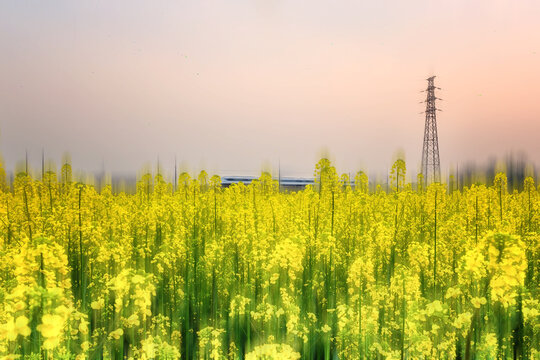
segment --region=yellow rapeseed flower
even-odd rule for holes
[[[26,337],[30,335],[31,331],[30,327],[28,326],[29,322],[29,319],[25,316],[19,316],[15,321],[15,331],[19,334],[24,337]]]
[[[42,318],[42,323],[36,327],[41,333],[44,337],[54,337],[60,335],[64,325],[62,317],[58,315],[52,314],[45,314]]]
[[[90,305],[93,310],[99,310],[103,308],[104,306],[104,299],[102,298],[99,299],[94,301],[92,301]]]
[[[123,336],[124,332],[122,328],[119,328],[113,331],[109,334],[109,338],[111,338],[117,340],[122,336]]]
[[[476,308],[480,308],[483,305],[485,305],[487,301],[485,297],[475,297],[471,298],[471,300],[472,305]]]
[[[10,318],[8,321],[0,326],[0,339],[6,339],[9,341],[13,341],[17,338],[18,334],[15,327],[15,323],[13,318]]]
[[[29,319],[25,316],[20,316],[15,319],[11,316],[8,321],[4,324],[0,325],[0,339],[6,339],[9,341],[13,341],[17,339],[18,335],[25,337],[29,336],[31,332],[29,325],[28,327]]]

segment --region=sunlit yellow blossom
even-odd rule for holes
[[[17,302],[14,306],[14,310],[16,311],[20,311],[25,309],[26,307],[26,303],[22,301]]]
[[[471,298],[471,300],[472,305],[476,308],[480,308],[483,305],[485,305],[487,301],[486,298],[482,297],[475,297]]]
[[[267,344],[261,345],[255,347],[251,352],[246,355],[246,360],[276,360],[280,359],[285,360],[293,360],[300,359],[300,354],[288,345],[284,344]]]
[[[78,329],[81,334],[87,334],[88,332],[88,327],[89,323],[83,318],[82,320],[81,318]]]
[[[113,331],[109,334],[109,338],[111,338],[117,340],[122,336],[123,336],[124,332],[122,328],[120,328]]]
[[[64,305],[61,305],[55,309],[55,313],[59,315],[63,318],[67,318],[69,315],[73,310],[74,309],[70,309]]]
[[[93,310],[99,310],[103,308],[104,306],[104,299],[102,298],[99,299],[91,302],[91,305],[90,305]]]
[[[131,280],[133,284],[140,284],[144,283],[145,279],[143,276],[139,275],[134,275]]]
[[[324,333],[329,333],[327,332],[331,331],[331,327],[326,324],[321,328],[321,331]]]
[[[15,331],[19,334],[25,337],[30,335],[31,331],[30,327],[28,326],[29,322],[29,319],[25,316],[19,316],[15,321]]]
[[[466,313],[462,313],[458,315],[456,319],[454,320],[453,324],[457,329],[462,330],[462,336],[466,336],[466,334],[468,331],[471,323],[472,315],[471,313],[467,312]]]
[[[427,304],[426,309],[427,314],[430,315],[437,313],[441,313],[446,310],[443,307],[441,302],[437,300]]]
[[[145,356],[149,359],[155,358],[156,354],[156,347],[153,341],[153,337],[151,336],[141,342],[143,351]]]
[[[455,287],[452,287],[448,289],[445,295],[445,298],[448,299],[454,298],[459,296],[460,294],[461,296],[461,291],[460,289]]]
[[[140,323],[139,318],[137,314],[133,314],[127,319],[127,323],[128,327],[139,326]]]
[[[64,321],[62,317],[58,315],[54,314],[45,314],[42,318],[42,323],[36,327],[40,331],[43,336],[47,338],[59,337],[61,335],[64,325]]]
[[[16,331],[15,323],[13,318],[10,318],[7,323],[0,325],[0,339],[6,339],[10,341],[14,341],[17,338],[18,334],[17,329]]]
[[[90,342],[86,341],[81,344],[81,349],[86,352],[90,347]]]
[[[2,356],[1,355],[0,360],[16,360],[21,358],[21,355],[15,354],[12,354],[8,355]]]

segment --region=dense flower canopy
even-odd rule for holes
[[[297,192],[283,192],[268,172],[248,185],[240,183],[222,189],[219,176],[180,174],[176,188],[159,174],[141,176],[135,194],[114,193],[109,185],[101,188],[73,181],[69,163],[62,167],[60,176],[48,171],[38,180],[20,172],[9,187],[3,180],[0,186],[0,355],[9,360],[17,355],[50,359],[192,359],[310,359],[314,358],[377,359],[477,359],[538,358],[540,354],[540,318],[539,285],[540,194],[531,177],[526,179],[522,191],[508,192],[505,174],[498,174],[493,184],[476,184],[456,191],[441,184],[414,187],[406,181],[406,164],[400,159],[391,170],[389,191],[369,182],[366,173],[339,176],[329,160],[323,159],[315,167],[315,184]]]

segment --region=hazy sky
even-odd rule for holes
[[[483,162],[491,155],[500,156],[512,151],[524,151],[537,165],[540,152],[540,2],[536,0],[434,1],[351,1],[228,0],[166,1],[16,1],[0,0],[0,150],[9,169],[24,158],[25,148],[34,167],[39,165],[42,150],[58,164],[64,152],[70,152],[75,168],[97,170],[135,172],[158,157],[163,165],[172,169],[175,157],[193,172],[203,167],[211,172],[247,174],[259,172],[262,166],[277,167],[279,158],[284,175],[310,175],[322,151],[326,149],[342,173],[363,168],[373,173],[388,169],[397,150],[404,150],[409,170],[416,173],[420,161],[424,122],[422,99],[427,76],[437,75],[436,85],[441,87],[438,120],[442,168],[470,160]]]

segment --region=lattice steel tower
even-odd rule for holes
[[[441,89],[434,86],[434,81],[435,76],[428,78],[428,86],[426,90],[427,94],[425,115],[425,125],[422,158],[421,171],[426,185],[432,182],[440,182],[440,164],[438,138],[437,130],[436,115],[437,110],[435,102],[438,99],[435,95],[435,89]]]

